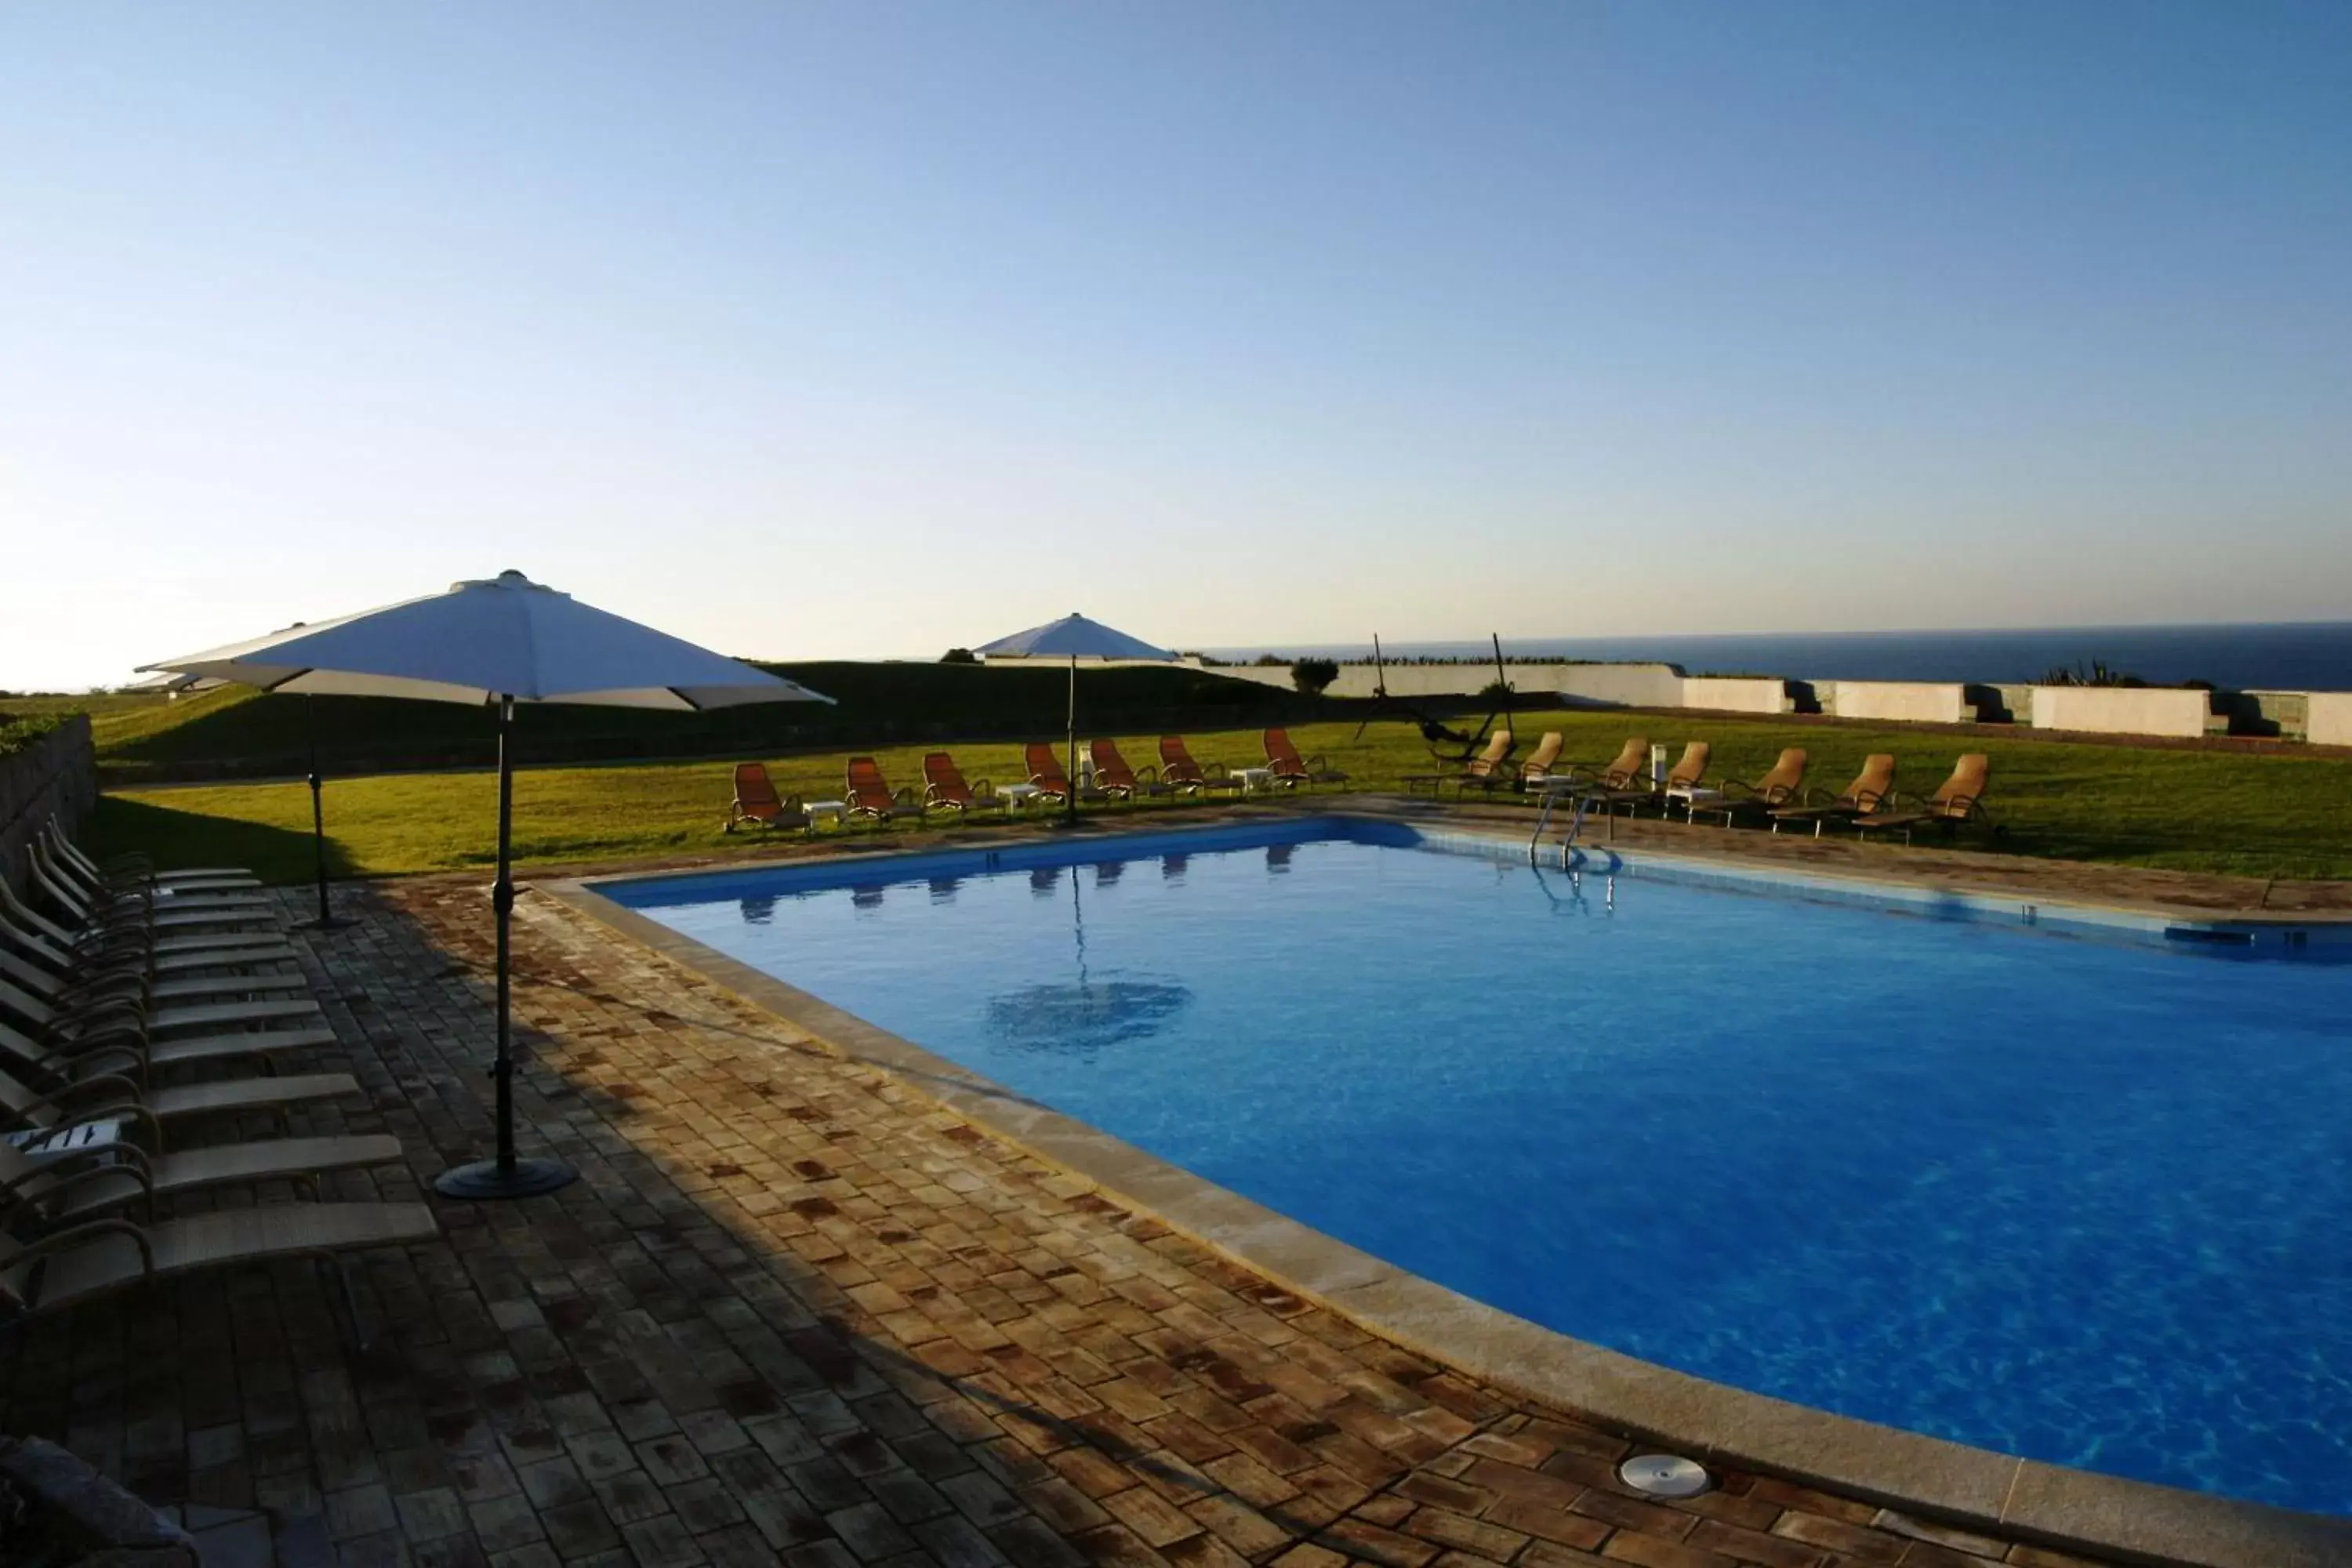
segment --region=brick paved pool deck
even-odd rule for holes
[[[357,1260],[347,1270],[373,1344],[355,1350],[317,1272],[296,1265],[229,1271],[22,1326],[0,1337],[0,1430],[56,1437],[152,1500],[184,1507],[213,1563],[672,1565],[781,1562],[801,1568],[1226,1564],[1689,1568],[2084,1564],[2092,1560],[1906,1519],[1867,1502],[1735,1471],[1688,1502],[1645,1502],[1613,1479],[1628,1443],[1385,1342],[947,1110],[916,1083],[834,1054],[798,1029],[544,895],[527,891],[517,910],[515,1013],[528,1065],[517,1082],[525,1150],[559,1152],[583,1177],[559,1195],[510,1205],[436,1204],[444,1240]],[[330,1179],[326,1197],[431,1198],[430,1176],[486,1149],[489,920],[478,879],[424,879],[341,890],[352,929],[297,941],[342,1046],[299,1066],[354,1071],[364,1096],[294,1117],[295,1132],[392,1131],[406,1144],[406,1165]]]

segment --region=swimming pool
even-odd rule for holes
[[[1275,827],[604,885],[606,896],[1008,1086],[1411,1271],[1560,1331],[1726,1384],[2007,1453],[2315,1511],[2352,1514],[2352,1054],[2344,1037],[2352,967],[2328,963],[2221,963],[2152,922],[2089,922],[2118,940],[2078,941],[1988,919],[1962,900],[1917,904],[1969,920],[1908,919],[1880,902],[1761,896],[1650,874],[1573,876],[1483,855],[1426,853],[1404,829],[1287,824]]]

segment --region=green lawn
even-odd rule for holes
[[[1984,749],[1994,759],[1990,804],[2011,832],[1995,847],[2018,853],[2160,868],[2294,878],[2352,878],[2352,762],[2331,758],[1964,738],[1917,731],[1581,712],[1520,716],[1523,750],[1543,728],[1566,731],[1570,758],[1605,760],[1634,731],[1676,746],[1688,738],[1713,742],[1715,776],[1755,776],[1787,744],[1809,749],[1813,784],[1842,788],[1868,751],[1891,751],[1900,758],[1899,784],[1923,794],[1939,782],[1961,750]],[[727,765],[705,762],[526,770],[517,777],[515,842],[523,863],[625,858],[746,845],[719,831],[731,792]],[[299,784],[122,790],[105,797],[92,825],[98,848],[146,850],[168,865],[247,863],[270,879],[299,882],[310,874],[309,795]],[[484,866],[492,856],[495,776],[487,772],[331,779],[325,814],[337,875],[386,875]],[[1391,788],[1432,762],[1410,725],[1378,721],[1356,739],[1354,723],[1296,726],[1294,739],[1371,788]],[[838,796],[842,752],[767,759],[780,788],[813,798]],[[954,746],[967,774],[1004,782],[1021,776],[1017,746],[992,741]],[[1255,729],[1192,735],[1194,755],[1240,764],[1259,760]],[[922,745],[875,752],[893,784],[919,784]],[[1129,760],[1139,766],[1157,756],[1152,737],[1123,740]],[[915,828],[857,829],[913,838]]]

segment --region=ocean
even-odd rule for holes
[[[2352,690],[2352,622],[2161,626],[1813,634],[1684,635],[1503,639],[1504,654],[1510,659],[1656,660],[1680,665],[1686,674],[1768,675],[1808,679],[2030,682],[2056,668],[2089,668],[2093,660],[2158,685],[2205,680],[2225,689]],[[1368,660],[1373,650],[1370,641],[1359,644],[1287,645],[1205,650],[1221,658],[1242,662],[1263,654]],[[1408,643],[1382,641],[1383,653],[1394,659],[1492,657],[1485,640]]]

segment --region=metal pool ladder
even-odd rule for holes
[[[1571,820],[1567,833],[1560,844],[1562,866],[1568,864],[1572,848],[1580,834],[1589,796],[1572,785],[1561,788],[1543,788],[1543,801],[1537,824],[1528,842],[1528,858],[1531,865],[1537,862],[1541,838],[1552,817],[1559,800],[1565,795],[1573,795],[1575,798]]]

